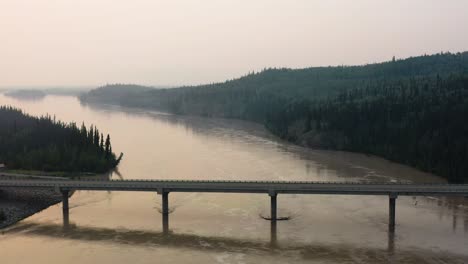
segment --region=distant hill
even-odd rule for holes
[[[463,181],[468,179],[468,64],[468,52],[460,53],[441,53],[360,66],[317,67],[302,69],[268,69],[221,83],[166,89],[155,89],[133,85],[101,87],[82,96],[82,102],[107,103],[156,109],[173,113],[244,119],[262,123],[272,132],[282,138],[304,146],[353,151],[374,154],[444,176],[453,181]]]
[[[87,93],[82,94],[80,97],[82,101],[94,102],[116,104],[125,104],[126,98],[137,96],[139,94],[154,89],[154,88],[143,86],[128,84],[111,84],[113,85],[108,85],[97,88],[92,90]]]
[[[36,87],[28,89],[24,88],[19,88],[1,88],[0,93],[3,93],[8,96],[20,98],[41,98],[47,95],[73,96],[78,96],[85,93],[89,92],[92,88],[80,87]]]
[[[68,87],[64,87],[62,88],[43,88],[42,90],[45,94],[50,95],[69,96],[78,96],[84,93],[90,92],[91,88],[84,88]]]
[[[101,102],[119,104],[127,106],[149,107],[179,113],[186,113],[209,116],[217,116],[259,120],[266,118],[266,109],[258,109],[259,101],[264,101],[266,97],[281,101],[287,100],[304,99],[314,101],[333,96],[344,90],[371,85],[383,81],[394,81],[427,76],[445,76],[450,74],[468,71],[468,52],[454,54],[448,53],[432,55],[427,55],[400,60],[395,60],[381,63],[357,66],[317,67],[301,69],[267,69],[261,72],[251,74],[221,83],[165,89],[152,89],[148,87],[133,85],[108,85],[91,91],[80,98],[85,102]]]
[[[5,95],[11,97],[22,99],[41,99],[45,97],[46,95],[43,91],[37,90],[28,90],[25,89],[21,90],[14,90],[6,92]]]

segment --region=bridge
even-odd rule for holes
[[[230,181],[208,180],[78,180],[56,179],[0,179],[0,188],[41,188],[54,189],[62,193],[63,201],[63,211],[64,223],[68,223],[69,215],[69,209],[68,202],[71,191],[83,190],[98,191],[132,191],[155,192],[161,195],[162,201],[163,230],[166,234],[169,229],[169,192],[199,192],[222,193],[262,193],[270,195],[271,205],[271,218],[272,228],[276,228],[277,214],[277,194],[317,194],[340,195],[383,195],[389,197],[389,232],[393,233],[395,229],[396,201],[398,196],[463,196],[468,197],[468,184],[418,184],[396,183],[349,183],[327,182],[289,181]]]

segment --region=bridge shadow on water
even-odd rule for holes
[[[292,255],[299,255],[300,259],[307,261],[317,260],[337,263],[361,260],[367,263],[421,263],[431,259],[436,260],[440,259],[449,260],[453,258],[445,254],[440,256],[428,250],[423,250],[416,252],[412,250],[396,249],[395,244],[395,235],[389,232],[387,248],[369,247],[360,247],[350,244],[323,244],[318,241],[311,244],[289,243],[278,243],[276,224],[272,224],[270,241],[259,241],[246,239],[215,236],[203,236],[192,234],[179,234],[172,232],[155,232],[144,230],[117,229],[101,227],[88,227],[71,224],[65,225],[44,223],[24,222],[7,230],[3,234],[20,234],[24,236],[37,236],[55,239],[77,240],[83,242],[97,242],[146,247],[161,247],[178,248],[216,253],[227,252],[250,252],[246,254],[267,255],[281,257]],[[460,260],[464,256],[453,256],[455,262]]]

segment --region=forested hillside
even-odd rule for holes
[[[132,85],[109,85],[91,91],[81,96],[82,101],[86,102],[115,103],[127,106],[146,107],[162,109],[177,113],[210,116],[216,116],[263,121],[272,109],[282,108],[286,102],[299,98],[314,101],[333,96],[344,90],[371,85],[382,81],[403,80],[417,77],[438,75],[442,77],[454,73],[468,71],[468,52],[455,54],[446,53],[428,56],[415,57],[403,60],[394,60],[382,63],[358,66],[320,67],[292,70],[294,69],[267,69],[258,73],[252,73],[241,78],[215,84],[165,89],[152,89],[148,87]]]
[[[81,95],[81,98],[87,98],[90,100],[94,99],[99,100],[100,103],[121,104],[126,104],[127,98],[131,98],[139,94],[153,89],[149,87],[127,84],[114,84],[98,88],[99,89],[94,89],[85,94]]]
[[[174,113],[246,119],[262,123],[275,134],[290,141],[307,146],[345,150],[374,154],[444,176],[453,181],[468,180],[468,155],[467,100],[468,52],[455,54],[445,53],[361,66],[325,67],[295,70],[289,69],[270,69],[222,83],[208,85],[167,89],[156,89],[125,93],[122,97],[109,99],[105,90],[112,90],[112,86],[100,88],[81,97],[82,102],[110,102],[127,106],[154,108]]]
[[[117,165],[118,161],[114,153],[113,154],[109,134],[105,139],[103,134],[95,127],[88,129],[83,125],[79,129],[75,123],[66,124],[60,121],[56,121],[49,116],[37,118],[25,114],[20,110],[10,107],[0,106],[0,163],[4,163],[8,169],[17,169],[51,171],[82,172],[105,172]]]
[[[265,123],[268,128],[282,138],[308,146],[353,151],[377,155],[446,177],[453,182],[460,182],[467,180],[468,166],[468,75],[452,75],[445,78],[437,77],[426,77],[416,78],[405,81],[389,82],[383,81],[367,87],[350,89],[341,93],[335,97],[315,103],[306,100],[290,103],[286,108],[270,115]]]

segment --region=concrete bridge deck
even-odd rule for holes
[[[468,196],[468,184],[419,184],[397,183],[348,183],[326,182],[288,181],[250,181],[196,180],[77,180],[55,179],[0,179],[0,188],[52,188],[63,193],[63,210],[64,222],[68,223],[69,213],[68,201],[70,191],[81,190],[106,191],[133,191],[156,192],[162,196],[163,229],[168,233],[169,200],[168,196],[170,192],[207,192],[230,193],[265,193],[271,197],[271,219],[272,225],[276,225],[277,215],[277,194],[318,194],[341,195],[389,195],[389,231],[394,233],[395,225],[395,208],[397,196]]]
[[[288,194],[333,194],[356,195],[391,195],[430,196],[468,196],[468,184],[430,184],[386,183],[348,183],[326,182],[288,181],[232,181],[210,180],[65,180],[61,179],[57,180],[17,179],[14,180],[0,179],[0,187],[45,188],[54,188],[62,191],[81,190],[112,191],[137,191],[156,192],[160,193],[167,192],[207,192],[230,193],[257,193],[278,194],[283,193]]]

